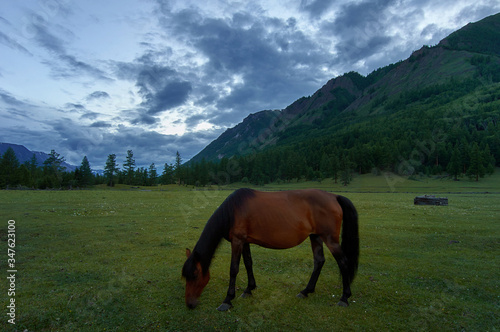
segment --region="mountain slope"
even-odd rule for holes
[[[355,72],[351,72],[331,80],[310,97],[302,97],[281,111],[264,111],[250,115],[241,123],[225,132],[190,161],[198,162],[204,158],[208,161],[215,161],[225,157],[237,156],[281,146],[289,146],[310,140],[344,133],[350,126],[390,119],[415,118],[419,114],[408,114],[408,109],[415,113],[441,107],[462,98],[467,101],[467,96],[477,94],[478,87],[491,85],[493,90],[498,89],[496,85],[500,80],[500,13],[475,23],[471,23],[447,37],[434,47],[425,46],[415,52],[407,60],[378,69],[365,77]],[[431,99],[434,104],[429,105]]]
[[[0,155],[2,155],[10,148],[12,148],[20,164],[22,164],[26,162],[30,162],[34,154],[35,155],[36,161],[38,166],[42,166],[45,160],[49,159],[49,155],[43,152],[35,151],[31,151],[24,146],[16,144],[8,143],[4,143],[0,142]],[[67,171],[75,171],[76,167],[65,162],[61,165],[65,166]]]

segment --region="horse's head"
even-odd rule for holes
[[[186,284],[185,299],[187,307],[191,309],[195,308],[198,302],[198,298],[199,298],[204,288],[208,283],[210,278],[210,274],[208,270],[204,273],[203,273],[199,255],[197,252],[190,253],[192,252],[188,249],[186,249],[186,253],[187,259],[183,267],[182,271],[182,275],[186,280]]]

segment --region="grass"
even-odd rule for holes
[[[2,330],[56,331],[187,330],[458,330],[495,331],[500,325],[498,314],[500,295],[498,280],[500,239],[499,172],[479,182],[421,179],[417,181],[402,179],[391,187],[384,176],[360,176],[347,188],[330,183],[302,183],[268,185],[265,189],[285,189],[305,186],[344,191],[357,207],[360,217],[361,257],[358,274],[354,283],[350,308],[336,307],[341,291],[339,272],[332,257],[328,256],[315,293],[303,301],[294,297],[305,286],[312,271],[312,255],[308,241],[293,249],[277,251],[252,246],[254,269],[258,287],[250,299],[234,299],[234,308],[224,314],[215,310],[225,297],[228,284],[230,249],[228,242],[222,242],[211,267],[212,278],[202,295],[200,305],[193,311],[184,306],[184,284],[179,274],[185,259],[185,248],[194,246],[207,219],[230,191],[205,190],[193,191],[178,186],[132,189],[125,187],[79,191],[0,191],[0,244],[3,257],[0,266],[2,273],[0,299],[4,309],[7,304],[7,220],[16,220],[16,326],[8,325],[4,312],[0,324]],[[449,206],[413,206],[414,193],[431,193],[449,197]],[[237,281],[238,292],[242,292],[246,284],[246,274],[242,263]]]

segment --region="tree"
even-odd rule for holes
[[[472,179],[473,177],[477,181],[479,181],[479,177],[484,177],[485,173],[485,169],[483,164],[484,158],[483,160],[483,155],[480,150],[478,145],[476,141],[472,147],[470,154],[470,165],[467,171],[467,175]]]
[[[452,153],[451,159],[447,166],[447,169],[448,173],[454,177],[454,181],[458,179],[458,175],[461,174],[462,167],[463,163],[461,160],[461,154],[459,149],[456,145]]]
[[[58,154],[55,150],[51,150],[48,158],[44,161],[44,165],[43,169],[44,173],[44,186],[53,187],[53,188],[57,187],[61,187],[63,181],[63,177],[66,167],[61,165],[65,162],[64,156],[63,158],[59,153]]]
[[[19,167],[19,162],[17,158],[13,149],[9,147],[1,158],[0,161],[0,186],[3,187],[8,186],[15,185],[19,184],[20,178],[19,180],[19,175],[18,171]]]
[[[332,164],[331,160],[326,153],[323,153],[322,157],[321,158],[320,166],[321,178],[328,178],[331,176],[332,172]]]
[[[89,185],[92,185],[93,179],[92,171],[90,167],[89,160],[88,162],[87,156],[84,156],[80,168],[78,169],[80,174],[79,175],[80,178],[78,182],[78,185],[85,187]]]
[[[132,150],[128,150],[126,160],[123,165],[125,175],[126,179],[126,184],[133,184],[134,174],[135,164],[135,160],[133,157],[133,152]]]
[[[29,172],[29,182],[27,185],[33,188],[34,188],[36,184],[36,180],[38,176],[39,171],[37,165],[36,155],[34,154],[33,153],[32,157],[29,162],[26,162],[26,165]]]
[[[114,186],[113,178],[115,173],[119,171],[118,166],[116,162],[116,155],[114,154],[110,154],[107,159],[104,171],[105,178],[107,179],[107,185],[110,186]]]
[[[158,178],[156,167],[154,163],[152,163],[149,168],[149,175],[150,185],[156,185],[157,181],[157,176]]]
[[[334,179],[334,182],[337,183],[339,171],[340,169],[340,162],[338,157],[335,153],[331,158],[332,170],[332,175]]]
[[[172,184],[174,181],[174,165],[166,163],[165,162],[164,167],[161,177],[161,183],[164,184]]]
[[[177,150],[176,155],[175,166],[174,171],[176,179],[176,180],[180,186],[181,183],[182,169],[181,164],[182,166],[182,159],[179,152]]]
[[[341,160],[340,165],[341,165],[340,170],[341,173],[340,176],[341,183],[345,186],[349,184],[352,179],[352,164],[349,159],[350,158],[346,156]]]

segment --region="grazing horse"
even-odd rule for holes
[[[210,280],[209,266],[220,241],[224,238],[230,242],[232,251],[230,270],[230,280],[226,298],[217,309],[223,312],[233,307],[231,301],[235,298],[235,285],[242,254],[248,277],[248,285],[241,297],[249,296],[256,287],[249,244],[253,244],[272,249],[286,249],[299,245],[309,236],[314,257],[314,268],[310,279],[305,289],[296,296],[303,298],[314,292],[317,281],[325,261],[323,250],[323,242],[333,255],[340,269],[343,285],[343,293],[338,306],[348,306],[348,299],[351,295],[350,285],[357,271],[359,251],[358,220],[357,212],[351,201],[345,197],[314,189],[276,192],[262,192],[244,188],[237,190],[225,199],[209,219],[193,251],[186,249],[187,259],[182,270],[182,275],[186,280],[185,302],[188,308],[194,308],[204,288]],[[339,238],[341,234],[342,240],[341,244]]]

